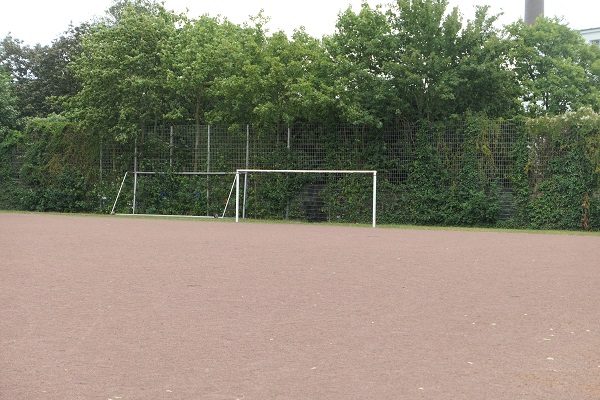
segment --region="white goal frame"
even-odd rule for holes
[[[235,185],[236,177],[231,186],[230,192],[222,214],[221,216],[216,215],[212,216],[208,215],[204,216],[196,215],[167,215],[145,214],[136,214],[137,198],[138,175],[164,175],[164,172],[146,171],[127,171],[124,176],[116,197],[111,211],[111,215],[118,215],[154,217],[174,217],[197,218],[225,218],[225,214],[229,205],[231,197]],[[115,210],[125,182],[125,181],[129,173],[134,176],[133,198],[132,205],[132,214],[115,214]],[[236,172],[171,172],[170,174],[175,175],[198,176],[227,175],[234,175]]]
[[[266,169],[237,169],[236,172],[235,182],[236,192],[236,214],[235,221],[239,223],[240,195],[240,175],[246,175],[250,173],[279,173],[302,174],[371,174],[373,177],[372,226],[374,229],[376,226],[376,202],[377,180],[377,171],[371,170],[288,170]],[[244,184],[244,198],[246,197],[245,192],[246,188]]]

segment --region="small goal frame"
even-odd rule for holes
[[[228,198],[221,216],[219,217],[218,214],[212,216],[210,215],[203,216],[197,215],[167,215],[145,214],[136,214],[137,198],[138,175],[165,175],[165,172],[147,171],[126,171],[120,186],[111,211],[111,215],[145,216],[148,217],[154,216],[161,217],[177,217],[198,218],[225,218],[225,214],[229,205],[235,184],[236,178],[233,180]],[[115,214],[115,210],[125,182],[125,181],[129,173],[134,176],[133,198],[132,205],[132,214]],[[169,172],[173,175],[196,176],[231,175],[237,174],[235,172]]]
[[[373,177],[372,226],[374,229],[376,226],[376,215],[377,171],[373,170],[296,170],[274,169],[237,169],[235,174],[236,200],[236,213],[235,221],[239,223],[240,201],[240,175],[246,175],[250,173],[279,173],[302,174],[371,174]],[[246,196],[245,193],[246,188],[244,184],[244,200]]]

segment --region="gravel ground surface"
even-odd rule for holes
[[[175,220],[35,214],[0,213],[0,400],[65,399],[453,399],[600,399],[600,236],[581,236],[439,230],[412,230],[311,225],[237,223],[208,220]]]

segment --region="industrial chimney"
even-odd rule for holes
[[[534,24],[538,16],[544,15],[544,0],[525,0],[525,16],[524,20],[527,25],[531,25]]]

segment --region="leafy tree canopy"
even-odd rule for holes
[[[164,99],[165,90],[164,81],[165,74],[161,56],[168,41],[176,32],[179,16],[169,12],[159,5],[143,1],[119,2],[118,12],[111,9],[116,16],[113,20],[97,24],[83,40],[80,57],[72,63],[75,75],[81,82],[82,88],[70,104],[70,113],[88,129],[94,132],[108,132],[114,137],[125,139],[136,135],[142,125],[152,122],[166,111]]]
[[[9,75],[0,68],[0,142],[9,131],[15,128],[16,130],[19,117],[19,113],[17,109],[17,102],[13,93]]]
[[[478,7],[475,18],[465,24],[457,8],[448,11],[448,2],[444,0],[396,0],[385,13],[379,8],[370,8],[366,3],[357,14],[349,9],[339,17],[336,34],[326,40],[325,45],[334,58],[337,68],[339,98],[343,108],[351,121],[376,123],[393,118],[412,120],[425,119],[437,120],[468,111],[483,111],[493,116],[510,116],[516,109],[514,98],[518,88],[513,74],[505,63],[508,46],[494,26],[498,16],[488,16],[489,7]]]
[[[509,58],[522,90],[521,97],[525,110],[529,115],[558,114],[585,106],[590,106],[597,111],[600,104],[600,47],[585,43],[579,32],[570,28],[559,19],[541,17],[532,25],[527,25],[521,20],[506,27],[508,38],[511,44]]]

